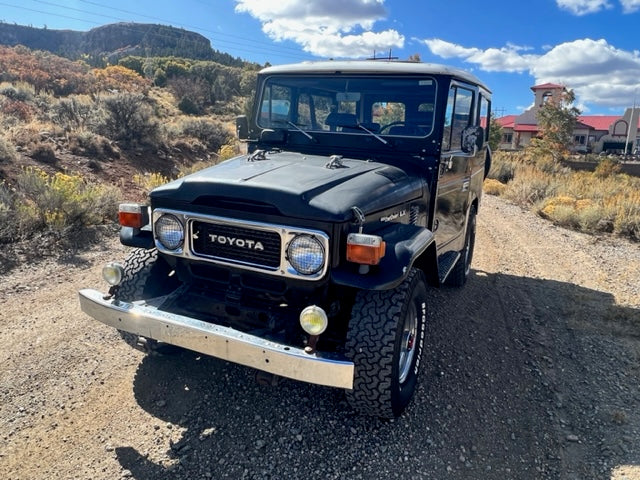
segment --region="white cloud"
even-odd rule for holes
[[[608,0],[555,0],[560,8],[567,10],[576,15],[580,16],[597,12],[603,9],[612,8]]]
[[[371,56],[374,51],[386,51],[391,48],[403,48],[405,37],[394,29],[372,31],[376,22],[385,18],[387,14],[383,0],[236,0],[236,11],[250,14],[261,22],[263,30],[271,39],[278,41],[290,40],[299,44],[306,51],[317,56],[330,57],[356,57]]]
[[[520,47],[510,44],[499,49],[495,48],[491,48],[484,50],[477,48],[468,48],[438,39],[428,39],[423,41],[433,53],[444,58],[461,58],[469,62],[480,65],[482,69],[487,71],[520,72],[530,70],[531,64],[539,57],[531,54],[522,54],[521,52],[530,48],[526,47]]]
[[[602,10],[613,8],[609,0],[555,0],[559,8],[567,10],[575,15],[580,16],[598,12]],[[633,13],[640,10],[640,0],[619,0],[620,3],[625,14]]]
[[[621,5],[622,4],[624,13],[632,13],[638,11],[640,8],[640,0],[620,0]]]
[[[488,49],[470,48],[435,39],[423,40],[433,53],[444,58],[458,58],[479,66],[481,70],[499,72],[528,72],[534,77],[536,84],[549,82],[562,84],[574,90],[579,103],[614,107],[627,106],[632,102],[636,92],[640,93],[640,53],[636,51],[625,51],[610,45],[606,40],[580,39],[560,44],[541,54],[523,53],[523,48],[510,45],[505,47]]]

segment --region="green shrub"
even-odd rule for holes
[[[514,178],[516,169],[520,163],[514,155],[506,154],[502,152],[495,152],[492,156],[492,162],[490,171],[488,175],[488,178],[496,180],[502,184],[506,184]]]
[[[608,220],[604,208],[599,205],[591,205],[578,212],[578,222],[581,230],[587,232],[613,232],[613,223]]]
[[[233,135],[220,123],[212,120],[202,119],[191,119],[184,120],[180,126],[182,135],[192,137],[198,139],[210,149],[217,152],[223,145],[227,144],[233,139]]]
[[[71,131],[83,128],[89,124],[91,120],[95,115],[96,105],[92,102],[88,96],[71,96],[68,98],[59,100],[52,108],[52,121],[60,126],[66,131]]]
[[[82,130],[69,135],[69,150],[73,153],[77,155],[89,156],[95,159],[114,158],[118,158],[120,155],[119,151],[115,148],[107,138],[93,132],[86,130]]]
[[[2,84],[0,87],[0,95],[4,96],[12,100],[22,102],[27,102],[33,100],[34,96],[34,90],[32,86],[25,83],[21,83],[17,85],[11,84]]]
[[[181,99],[178,103],[178,107],[180,111],[188,115],[197,115],[202,113],[202,109],[190,98],[185,96],[181,98]]]
[[[50,144],[46,143],[38,143],[31,149],[30,156],[34,159],[43,163],[51,164],[55,164],[58,160],[56,156],[55,152],[53,148]]]
[[[4,162],[15,161],[17,158],[17,153],[15,148],[12,143],[11,143],[0,134],[0,162]]]
[[[156,146],[159,138],[159,127],[153,116],[152,110],[146,102],[145,95],[130,93],[120,93],[104,97],[102,101],[106,112],[106,117],[101,128],[105,131],[98,132],[109,138],[119,141],[128,146],[143,145]]]
[[[0,243],[6,243],[14,240],[17,235],[17,227],[15,209],[15,195],[7,185],[5,182],[0,182]]]

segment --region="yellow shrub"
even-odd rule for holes
[[[235,145],[231,144],[224,144],[220,149],[218,153],[218,161],[223,161],[231,158],[237,155],[237,148]]]
[[[52,176],[37,168],[27,166],[18,177],[18,192],[24,199],[20,206],[20,228],[23,234],[29,234],[43,228],[60,231],[68,227],[79,227],[103,223],[107,219],[115,218],[119,198],[119,194],[114,187],[87,184],[80,175],[70,175],[59,172]]]
[[[503,194],[506,189],[506,185],[495,179],[487,178],[485,181],[483,186],[484,192],[490,195],[494,195],[499,196]]]
[[[143,189],[148,194],[152,190],[157,187],[167,183],[171,180],[160,173],[154,172],[155,173],[139,174],[134,175],[133,179],[134,183]]]

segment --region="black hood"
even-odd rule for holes
[[[160,204],[165,207],[184,208],[194,204],[215,207],[218,201],[223,205],[226,201],[270,206],[283,216],[338,222],[352,219],[351,207],[357,206],[366,214],[401,204],[421,196],[423,185],[421,180],[396,167],[376,162],[351,159],[334,160],[332,167],[327,166],[330,159],[326,157],[287,152],[272,152],[264,155],[263,159],[250,160],[249,156],[240,156],[170,183],[154,190],[151,195],[153,206]]]

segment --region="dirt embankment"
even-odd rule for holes
[[[494,197],[485,197],[480,213],[473,274],[464,289],[431,290],[428,348],[418,393],[404,416],[392,422],[366,418],[353,413],[337,390],[283,380],[277,388],[255,384],[249,369],[189,353],[171,357],[144,356],[128,348],[114,331],[81,314],[75,293],[80,287],[102,287],[99,271],[104,261],[125,256],[125,249],[115,241],[63,263],[47,262],[14,270],[0,281],[0,479],[139,479],[298,478],[605,479],[640,479],[640,246],[615,239],[601,239],[559,229]]]

